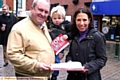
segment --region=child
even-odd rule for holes
[[[51,29],[49,31],[52,38],[53,39],[55,39],[59,34],[63,34],[63,39],[69,39],[71,34],[70,27],[70,22],[69,21],[65,21],[65,15],[66,13],[64,7],[63,7],[59,5],[57,6],[52,8],[50,16],[52,20],[52,22],[49,27]],[[64,54],[64,50],[63,50],[57,55],[55,55],[56,61],[55,59],[55,63],[60,63],[60,60],[63,58]],[[59,71],[54,71],[54,73],[52,75],[51,80],[57,80],[57,77],[59,73]]]

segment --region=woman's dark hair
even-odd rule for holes
[[[76,26],[76,18],[79,13],[84,13],[88,15],[88,17],[90,20],[89,28],[94,28],[93,23],[93,17],[89,9],[85,7],[84,7],[77,9],[74,14],[73,17],[73,23],[71,27],[72,29],[72,38],[74,38],[74,36],[78,34],[79,31],[78,30]]]

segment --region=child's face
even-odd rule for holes
[[[60,15],[54,13],[52,17],[52,20],[55,25],[60,25],[64,20],[64,18]]]

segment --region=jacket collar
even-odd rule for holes
[[[97,29],[90,29],[86,37],[86,38],[91,39],[93,39],[93,35],[96,31],[97,33]]]

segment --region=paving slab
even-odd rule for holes
[[[108,58],[106,65],[106,66],[101,69],[102,80],[120,80],[120,59],[119,58],[115,58],[115,51],[116,45],[115,47],[116,43],[111,41],[107,41],[107,46],[106,47],[107,49],[106,50]],[[2,77],[15,77],[15,73],[14,68],[10,62],[9,61],[9,65],[5,67],[3,67],[3,62],[4,64],[3,60],[3,56],[2,58],[3,54],[2,47],[0,44],[0,58],[1,56],[0,61],[0,68],[1,66],[0,71],[0,78],[1,76],[0,80],[2,80]],[[66,80],[67,74],[67,72],[65,71],[60,71],[60,73],[58,77],[58,80]],[[65,51],[66,55],[68,52],[68,48],[66,48]],[[65,61],[65,55],[64,58],[60,61],[63,62]]]

